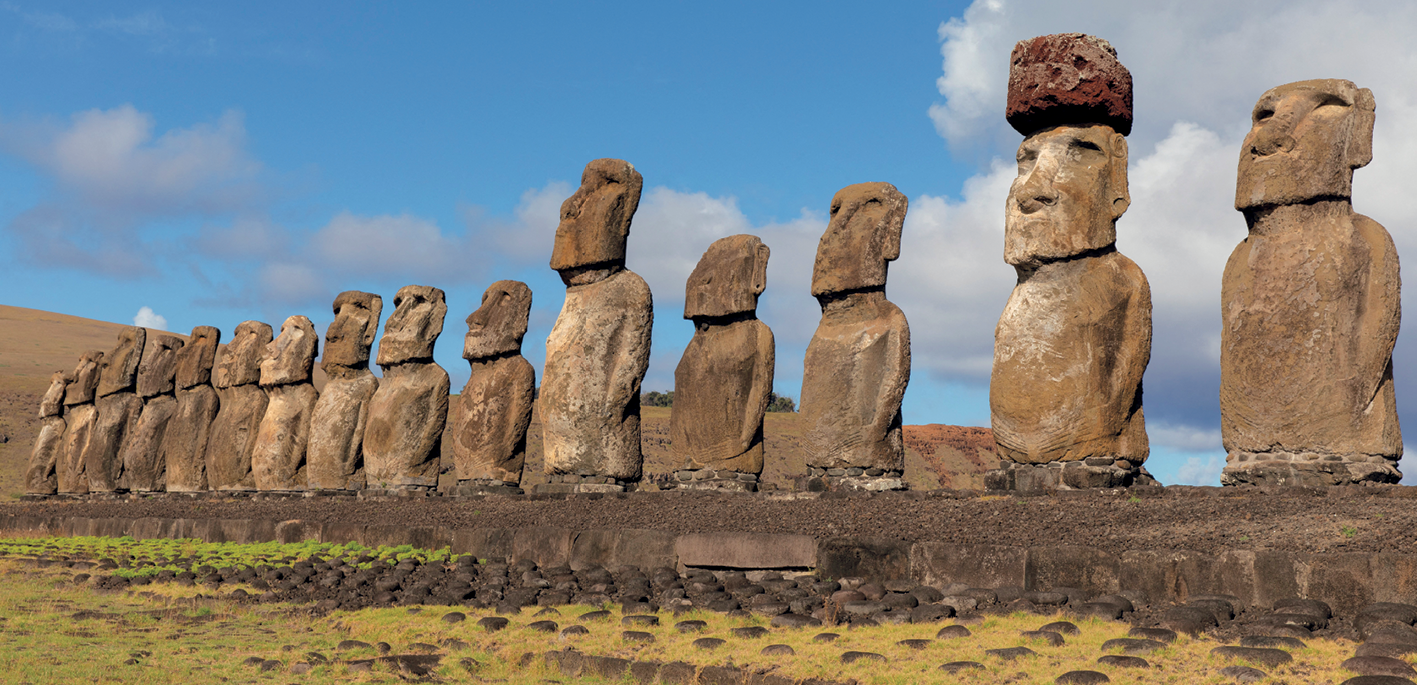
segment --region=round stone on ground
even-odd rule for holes
[[[1219,673],[1224,677],[1233,679],[1236,683],[1257,683],[1262,681],[1267,678],[1267,674],[1263,671],[1250,667],[1235,665],[1219,669]]]
[[[1105,641],[1102,646],[1103,651],[1119,650],[1126,654],[1140,654],[1150,652],[1165,646],[1162,642],[1148,639],[1128,638],[1118,638]]]
[[[1293,661],[1291,654],[1282,650],[1269,648],[1257,648],[1233,646],[1224,646],[1211,649],[1211,654],[1223,658],[1247,661],[1271,668]]]
[[[868,652],[854,651],[849,651],[841,654],[840,661],[844,664],[851,664],[860,661],[874,661],[883,663],[887,661],[886,657],[880,654]]]
[[[813,637],[813,642],[819,642],[823,643],[832,642],[840,638],[839,634],[827,632],[829,633],[820,633]]]
[[[657,616],[649,615],[629,615],[622,618],[621,623],[624,626],[659,626],[659,620]]]
[[[1106,675],[1097,671],[1081,670],[1067,672],[1061,675],[1054,681],[1056,685],[1097,685],[1110,682],[1110,678]]]
[[[1359,617],[1390,620],[1410,625],[1417,623],[1417,606],[1407,604],[1382,602],[1370,604],[1357,611]]]
[[[969,629],[961,625],[951,625],[940,629],[936,635],[936,639],[950,639],[968,637],[972,634]]]
[[[685,620],[675,624],[674,629],[681,633],[698,632],[703,631],[707,626],[707,622],[700,620]]]
[[[1046,642],[1050,645],[1055,647],[1064,645],[1064,639],[1060,633],[1049,631],[1036,630],[1038,631],[1022,631],[1019,636],[1028,640],[1036,640]]]
[[[736,637],[750,639],[760,638],[768,634],[768,629],[758,626],[749,626],[747,627],[734,628],[730,632]]]
[[[561,630],[560,636],[565,637],[570,637],[590,634],[590,631],[586,627],[579,625],[571,625]]]
[[[496,632],[505,629],[510,623],[508,619],[498,616],[490,616],[479,619],[477,624],[488,632]]]
[[[1342,662],[1340,666],[1345,669],[1363,675],[1381,675],[1403,677],[1417,675],[1417,671],[1403,660],[1391,657],[1379,656],[1356,656]]]
[[[1399,658],[1409,654],[1417,653],[1417,645],[1390,643],[1367,642],[1358,646],[1355,652],[1355,656],[1381,656]]]
[[[651,633],[638,631],[622,631],[622,637],[625,641],[634,642],[651,643],[655,641],[655,637]]]
[[[1391,624],[1382,626],[1373,630],[1365,632],[1361,627],[1359,631],[1360,637],[1363,637],[1365,642],[1374,643],[1388,643],[1417,645],[1417,630],[1402,624]]]
[[[1122,618],[1124,612],[1121,606],[1113,603],[1095,602],[1090,602],[1079,605],[1072,612],[1084,617],[1094,617],[1106,620],[1118,620]]]
[[[762,656],[795,656],[795,651],[791,646],[783,644],[774,644],[763,648],[760,653]]]
[[[433,653],[437,651],[438,647],[431,644],[418,642],[408,644],[405,651],[417,653]]]
[[[612,616],[611,612],[607,610],[597,610],[581,614],[578,619],[586,622],[600,620],[609,620]]]
[[[265,660],[260,664],[259,669],[260,671],[265,672],[276,670],[282,667],[282,662],[275,660]]]
[[[254,667],[260,666],[266,660],[262,657],[256,656],[246,658],[242,663],[247,666]]]
[[[336,649],[338,651],[344,651],[358,649],[373,649],[373,645],[359,640],[344,640],[337,644]]]
[[[821,620],[814,617],[793,613],[785,613],[774,616],[770,621],[770,625],[774,627],[792,628],[819,627],[823,625]]]
[[[446,614],[440,619],[446,623],[458,623],[464,621],[466,617],[465,613],[455,611]]]
[[[727,642],[721,638],[707,637],[695,639],[692,644],[695,648],[703,650],[711,650],[720,647]]]
[[[1104,655],[1097,660],[1097,663],[1108,666],[1124,668],[1149,668],[1151,664],[1141,657],[1122,655]]]
[[[292,664],[289,670],[291,674],[301,675],[309,672],[312,668],[311,664],[304,662],[297,662]]]
[[[985,654],[996,657],[1006,661],[1011,661],[1021,657],[1036,655],[1036,652],[1026,647],[1020,646],[1014,647],[985,650]]]
[[[1076,625],[1067,621],[1056,621],[1042,626],[1037,630],[1044,631],[1049,631],[1065,635],[1078,635],[1080,632]]]
[[[942,664],[938,669],[947,673],[954,674],[964,671],[975,670],[982,670],[986,667],[978,662],[968,661],[958,661]]]
[[[931,640],[919,639],[905,639],[897,642],[896,645],[917,650],[922,650],[926,648],[931,644]]]
[[[1358,676],[1344,681],[1339,685],[1416,685],[1412,679],[1393,676]]]
[[[554,633],[559,630],[559,625],[553,621],[546,620],[533,622],[527,625],[529,629],[541,632]]]
[[[1177,632],[1166,628],[1152,627],[1134,627],[1127,633],[1131,637],[1153,640],[1169,644],[1177,638]]]
[[[562,614],[558,609],[548,606],[536,612],[535,616],[558,616]]]
[[[1307,646],[1304,642],[1296,638],[1284,636],[1263,636],[1253,635],[1240,638],[1240,645],[1244,647],[1272,648],[1285,649],[1302,649]]]

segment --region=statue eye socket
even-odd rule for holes
[[[1263,122],[1273,117],[1274,113],[1273,109],[1266,108],[1255,111],[1254,120],[1258,123]]]
[[[1070,147],[1087,150],[1102,152],[1101,148],[1094,142],[1086,140],[1073,140]]]

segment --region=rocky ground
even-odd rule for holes
[[[502,496],[374,501],[343,497],[250,498],[158,496],[137,500],[16,502],[0,504],[0,515],[258,519],[467,528],[562,527],[574,529],[621,528],[661,530],[678,534],[714,531],[805,534],[819,538],[846,537],[1027,546],[1068,544],[1101,548],[1116,552],[1143,549],[1182,549],[1206,553],[1226,549],[1279,550],[1294,552],[1410,552],[1417,543],[1417,489],[1396,486],[1311,489],[1204,488],[1175,486],[1124,491],[1076,491],[1037,496],[982,495],[976,492],[943,491],[841,495],[836,493],[779,495],[690,492],[631,493],[626,495]]]

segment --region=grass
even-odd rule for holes
[[[866,628],[774,629],[760,639],[733,637],[732,628],[769,625],[767,619],[692,611],[677,617],[661,611],[659,626],[623,627],[616,606],[609,621],[581,621],[579,615],[600,607],[562,606],[558,615],[536,616],[536,607],[512,617],[509,629],[491,634],[475,624],[492,611],[457,607],[392,608],[339,611],[317,617],[302,607],[283,604],[244,604],[204,595],[202,587],[157,582],[134,591],[102,593],[71,581],[75,571],[58,565],[40,569],[13,555],[113,559],[134,572],[150,572],[153,559],[180,558],[215,565],[275,561],[317,553],[328,555],[353,552],[374,556],[417,556],[428,561],[447,560],[446,552],[397,548],[370,549],[308,543],[293,545],[234,545],[181,541],[89,538],[0,539],[0,645],[0,670],[8,683],[267,683],[401,682],[407,675],[379,665],[369,672],[349,673],[343,663],[313,664],[310,672],[296,676],[289,667],[315,651],[332,661],[374,658],[374,651],[334,652],[339,641],[389,642],[397,655],[413,644],[459,640],[466,644],[438,650],[445,655],[433,676],[440,682],[601,683],[596,677],[569,678],[547,666],[540,654],[570,647],[587,654],[638,660],[746,667],[798,679],[812,677],[874,685],[921,683],[1050,683],[1065,671],[1086,669],[1106,672],[1114,683],[1225,683],[1217,670],[1232,663],[1209,655],[1218,641],[1183,636],[1169,646],[1144,656],[1154,668],[1130,670],[1096,664],[1105,640],[1127,636],[1128,624],[1099,620],[1023,614],[985,617],[966,639],[933,640],[941,624],[901,624]],[[1352,675],[1336,667],[1353,652],[1346,641],[1311,639],[1305,649],[1293,650],[1294,663],[1271,670],[1267,682],[1341,682]],[[1022,639],[1019,634],[1058,619],[1073,621],[1081,630],[1059,647]],[[584,624],[591,634],[568,638],[527,628],[531,622],[550,619],[564,626]],[[1039,654],[1009,662],[985,655],[985,650],[1023,645]],[[939,664],[963,660],[982,662],[986,669],[951,676],[938,671]],[[840,655],[847,651],[875,652],[889,660],[842,665]],[[281,668],[268,673],[242,663],[251,656],[282,661]],[[694,618],[709,624],[701,633],[679,633],[673,624]],[[691,645],[699,637],[723,637],[727,644],[709,652]],[[654,643],[630,643],[620,635],[628,629],[653,633]],[[795,656],[763,656],[760,650],[771,643],[792,646]],[[931,640],[923,651],[896,644],[906,638]],[[441,617],[454,610],[468,614],[465,622],[445,623]],[[840,635],[834,643],[815,642],[814,635],[829,631]]]

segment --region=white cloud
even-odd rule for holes
[[[357,216],[346,211],[338,214],[314,236],[312,241],[313,255],[321,266],[334,270],[373,276],[383,276],[420,274],[424,280],[450,278],[460,271],[468,271],[478,260],[474,247],[465,237],[446,234],[432,221],[405,213],[399,215]]]
[[[1206,485],[1215,486],[1220,484],[1220,476],[1226,462],[1223,455],[1210,455],[1212,456],[1188,457],[1185,462],[1177,471],[1177,481],[1173,484],[1190,485]]]
[[[139,309],[133,320],[135,326],[167,331],[167,322],[166,318],[156,313],[150,307],[144,306]]]

